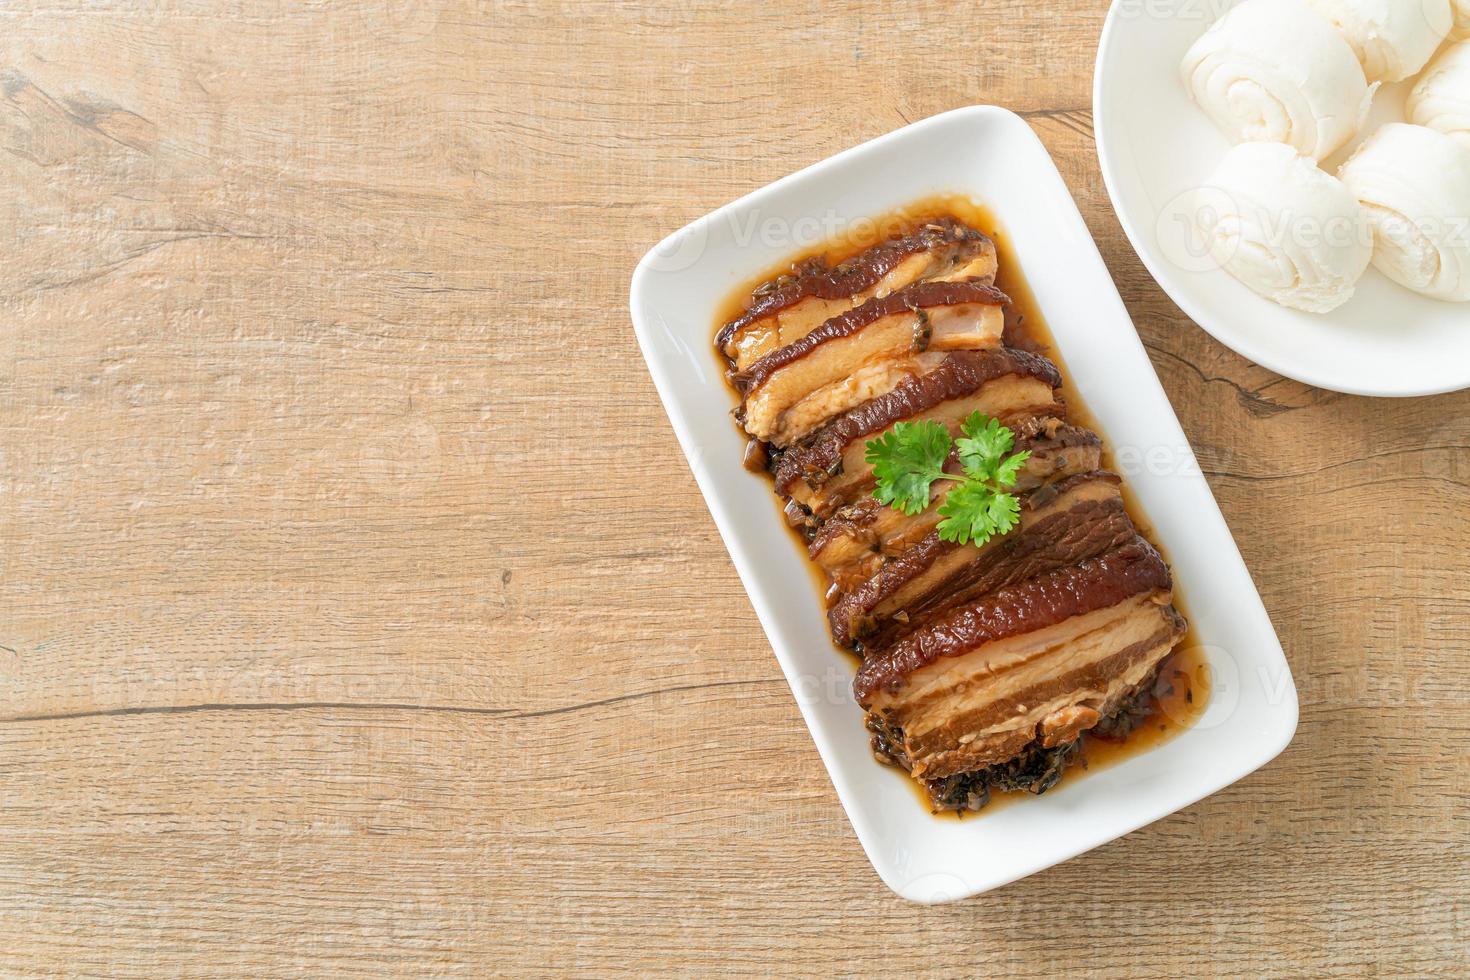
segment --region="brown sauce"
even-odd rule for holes
[[[999,265],[996,286],[1013,300],[1006,312],[1005,343],[1046,356],[1062,371],[1062,391],[1071,420],[1096,432],[1103,441],[1102,467],[1119,473],[1107,435],[1073,387],[1067,367],[1026,280],[1008,235],[989,209],[962,196],[936,195],[862,222],[823,245],[792,255],[788,260],[739,286],[720,306],[711,335],[743,312],[755,287],[816,256],[834,265],[892,237],[909,234],[937,218],[952,217],[990,236],[996,244]],[[1086,733],[1083,737],[1083,761],[1067,771],[1062,784],[1110,767],[1163,744],[1192,726],[1206,710],[1210,692],[1210,669],[1207,657],[1195,635],[1185,597],[1176,583],[1172,604],[1191,625],[1189,632],[1159,667],[1152,711],[1124,741],[1111,741]],[[1168,551],[1152,537],[1152,528],[1124,477],[1123,494],[1126,507],[1140,533],[1153,543],[1168,562]],[[813,579],[815,596],[824,604],[831,582],[821,567],[807,558],[806,540],[793,528],[792,536]],[[945,811],[934,815],[949,819],[981,816],[1030,795],[1022,792],[994,792],[990,803],[977,815]],[[900,770],[895,770],[928,810],[931,804],[922,786]],[[856,666],[859,658],[834,644]],[[721,371],[726,367],[711,347]]]

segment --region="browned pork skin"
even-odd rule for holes
[[[859,699],[873,717],[872,728],[885,732],[885,749],[918,778],[935,779],[980,769],[1010,759],[1039,738],[1045,747],[1064,743],[1098,722],[1109,705],[1140,682],[1175,645],[1185,626],[1170,604],[1169,574],[1161,559],[1140,537],[1105,555],[1004,589],[910,634],[889,649],[868,657],[854,686]]]
[[[877,573],[888,560],[903,553],[928,536],[939,522],[938,505],[944,485],[936,483],[931,498],[935,502],[921,514],[912,517],[897,509],[884,506],[868,495],[836,512],[815,532],[809,547],[809,556],[829,574],[838,593],[847,593]],[[1015,450],[1032,453],[1018,477],[1015,489],[1024,493],[1049,480],[1090,472],[1101,467],[1101,442],[1095,434],[1057,419],[1034,417],[1018,428],[1035,430],[1027,437],[1018,432]],[[947,469],[958,473],[957,457],[953,453]]]
[[[866,402],[833,419],[801,444],[786,451],[773,469],[777,489],[823,519],[861,494],[872,482],[871,466],[865,461],[865,443],[898,422],[922,417],[944,424],[952,433],[958,432],[961,422],[975,411],[998,419],[1004,424],[1034,416],[1064,416],[1065,410],[1055,394],[1062,381],[1055,367],[1044,358],[1005,347],[952,354],[941,367],[925,375],[905,381],[889,393]]]
[[[1137,533],[1124,507],[1116,475],[1094,471],[1045,485],[1021,498],[1021,514],[1016,528],[977,547],[942,541],[936,532],[884,566],[876,575],[834,604],[828,613],[833,639],[845,646],[860,645],[881,649],[894,643],[897,632],[917,628],[944,611],[1006,586],[1092,558],[1129,542]]]
[[[1004,325],[1005,294],[978,282],[921,282],[832,318],[798,340],[763,357],[733,379],[745,396],[738,414],[748,434],[781,447],[798,440],[832,416],[889,391],[905,379],[931,371],[943,363],[945,352],[1000,346]]]
[[[791,274],[758,287],[746,312],[720,330],[715,343],[733,371],[742,371],[767,354],[800,338],[827,320],[872,298],[895,292],[916,281],[974,279],[993,283],[997,266],[995,245],[989,238],[948,217],[929,224],[913,235],[884,242],[832,268],[817,258],[802,265]]]

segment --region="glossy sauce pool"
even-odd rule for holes
[[[1005,343],[1046,356],[1061,370],[1069,419],[1096,432],[1103,440],[1102,467],[1119,473],[1108,437],[1072,386],[1064,355],[1059,351],[1025,279],[1008,236],[988,209],[962,196],[941,195],[927,198],[863,223],[820,246],[792,255],[787,261],[739,286],[721,305],[711,335],[744,312],[746,303],[757,285],[790,271],[793,266],[817,256],[834,265],[887,239],[907,234],[940,217],[952,217],[990,236],[996,244],[999,264],[996,286],[1013,300],[1006,312]],[[1209,700],[1209,664],[1192,627],[1159,668],[1151,712],[1125,741],[1111,741],[1086,733],[1083,737],[1083,763],[1066,771],[1063,782],[1075,780],[1162,744],[1193,725],[1203,713]],[[1140,534],[1153,543],[1168,562],[1168,551],[1153,538],[1152,527],[1132,493],[1125,474],[1122,491],[1126,507]],[[807,558],[806,539],[793,528],[792,538],[813,578],[816,601],[824,604],[830,581],[818,565]],[[942,812],[935,816],[947,819],[976,818],[1030,794],[995,791],[989,804],[978,813]],[[1186,600],[1176,583],[1172,605],[1192,624]],[[925,809],[930,809],[929,798],[917,781],[902,775]],[[857,668],[857,655],[834,645]],[[778,497],[773,494],[777,517],[785,524]],[[712,345],[711,350],[723,374],[724,364]],[[853,734],[866,738],[866,730]]]

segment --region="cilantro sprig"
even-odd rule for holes
[[[953,481],[937,512],[943,518],[936,529],[942,541],[980,545],[1011,530],[1019,520],[1020,506],[1016,497],[1006,491],[1015,483],[1030,453],[1026,451],[1009,454],[1014,445],[1014,433],[994,419],[975,412],[961,424],[961,437],[953,440],[945,426],[935,421],[901,422],[865,445],[865,460],[872,465],[877,483],[873,496],[881,503],[914,517],[929,507],[934,482]],[[962,473],[948,473],[944,468],[952,450],[957,454]]]

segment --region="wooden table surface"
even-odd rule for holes
[[[1193,327],[1146,275],[1110,210],[1095,158],[1088,94],[1103,0],[827,5],[626,2],[106,3],[51,0],[0,6],[0,973],[131,976],[686,972],[1181,976],[1464,976],[1470,956],[1470,679],[1470,393],[1407,401],[1371,401],[1314,390],[1252,365]],[[1301,727],[1291,748],[1261,772],[1149,828],[1003,890],[951,907],[915,908],[889,894],[863,856],[681,455],[636,348],[626,309],[628,276],[644,249],[694,216],[831,153],[930,114],[982,101],[1020,110],[1055,156],[1103,252],[1278,627],[1302,694]]]

